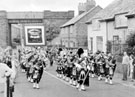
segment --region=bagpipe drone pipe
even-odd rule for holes
[[[88,63],[86,66],[82,66],[80,65],[84,63],[77,64],[79,63],[74,63],[77,69],[76,68],[77,72],[77,76],[76,74],[77,78],[77,81],[80,85],[83,84],[87,86],[89,86],[89,79],[90,67],[89,68]]]

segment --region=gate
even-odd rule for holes
[[[112,46],[112,51],[111,49],[112,53],[112,54],[119,55],[117,54],[122,54],[124,50],[127,50],[125,49],[129,46],[126,44],[122,44],[121,42],[115,43],[113,41]]]

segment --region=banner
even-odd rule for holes
[[[45,37],[44,26],[25,26],[25,45],[30,46],[30,45],[33,46],[40,45],[38,46],[42,45],[45,45]]]

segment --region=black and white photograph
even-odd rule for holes
[[[135,0],[0,0],[0,69],[0,97],[135,97]]]

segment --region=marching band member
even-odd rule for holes
[[[108,83],[109,77],[109,66],[110,62],[112,59],[111,54],[108,54],[108,56],[106,56],[106,63],[105,70],[105,74],[106,80],[105,78],[105,83]]]
[[[82,67],[78,62],[76,63],[75,64],[75,65],[77,69],[76,76],[77,83],[76,88],[78,89],[80,86],[79,81],[80,83],[80,72]]]
[[[59,56],[58,55],[57,63],[57,67],[56,71],[57,73],[57,77],[60,77],[61,75],[62,70],[62,66],[61,63],[62,65],[61,60],[63,59]]]
[[[106,63],[106,77],[105,82],[108,83],[108,80],[110,84],[112,84],[112,80],[116,66],[116,61],[112,55],[111,54],[110,52],[108,55],[108,57]]]
[[[30,69],[29,72],[29,77],[28,80],[29,78],[29,82],[33,82],[33,76],[34,66],[32,60],[29,62]]]
[[[97,61],[98,69],[99,71],[98,72],[99,76],[98,74],[98,79],[99,81],[102,80],[103,75],[104,71],[103,64],[104,66],[103,59],[99,54],[99,59]]]
[[[95,75],[94,74],[94,70],[95,70],[94,66],[95,64],[93,56],[88,56],[87,60],[89,65],[90,72],[89,76],[90,74],[93,79]]]
[[[26,77],[29,82],[30,80],[30,76],[29,78],[30,74],[29,75],[30,66],[29,61],[31,61],[27,59],[26,62],[25,66],[26,68]],[[28,56],[27,55],[27,57],[28,57]]]
[[[35,63],[33,70],[34,68],[33,77],[33,88],[36,89],[34,88],[39,89],[39,83],[42,77],[44,68],[41,58],[41,57],[38,56],[38,59],[36,65]]]
[[[22,72],[25,73],[26,69],[25,65],[26,67],[26,56],[24,54],[21,58],[20,64],[21,66]]]
[[[64,81],[67,76],[67,59],[66,55],[62,56],[64,57],[63,60],[63,69],[62,67],[63,71],[62,69],[63,73],[63,79]]]
[[[72,74],[73,70],[74,60],[74,58],[72,54],[74,53],[70,52],[70,56],[68,61],[70,62],[68,62],[69,66],[69,82],[72,86],[73,82],[73,79],[72,81],[73,75]]]
[[[75,64],[73,64],[72,73],[72,82],[74,83],[72,83],[75,87],[77,83],[77,68]]]
[[[79,82],[78,80],[79,84],[78,86],[79,90],[85,90],[84,83],[83,83],[85,76],[85,68],[83,66],[80,71]],[[79,87],[80,87],[80,88],[79,89]]]
[[[110,65],[109,63],[109,78],[110,82],[108,83],[113,84],[113,82],[112,81],[116,67],[116,61],[113,55],[112,58]]]
[[[89,87],[89,71],[90,69],[87,63],[89,63],[87,61],[87,57],[83,56],[84,51],[83,50],[81,47],[79,50],[78,48],[78,53],[79,59],[78,63],[81,67],[79,71],[78,82],[77,86],[76,86],[79,90],[83,90],[84,92],[85,88],[84,85],[88,85]],[[89,70],[88,71],[88,69],[89,69]]]
[[[89,86],[89,76],[90,68],[88,63],[87,65],[87,57],[84,57],[82,62],[80,63],[81,67],[79,75],[78,83],[77,87],[81,92],[81,90],[83,91],[87,90],[85,88],[85,86]]]

